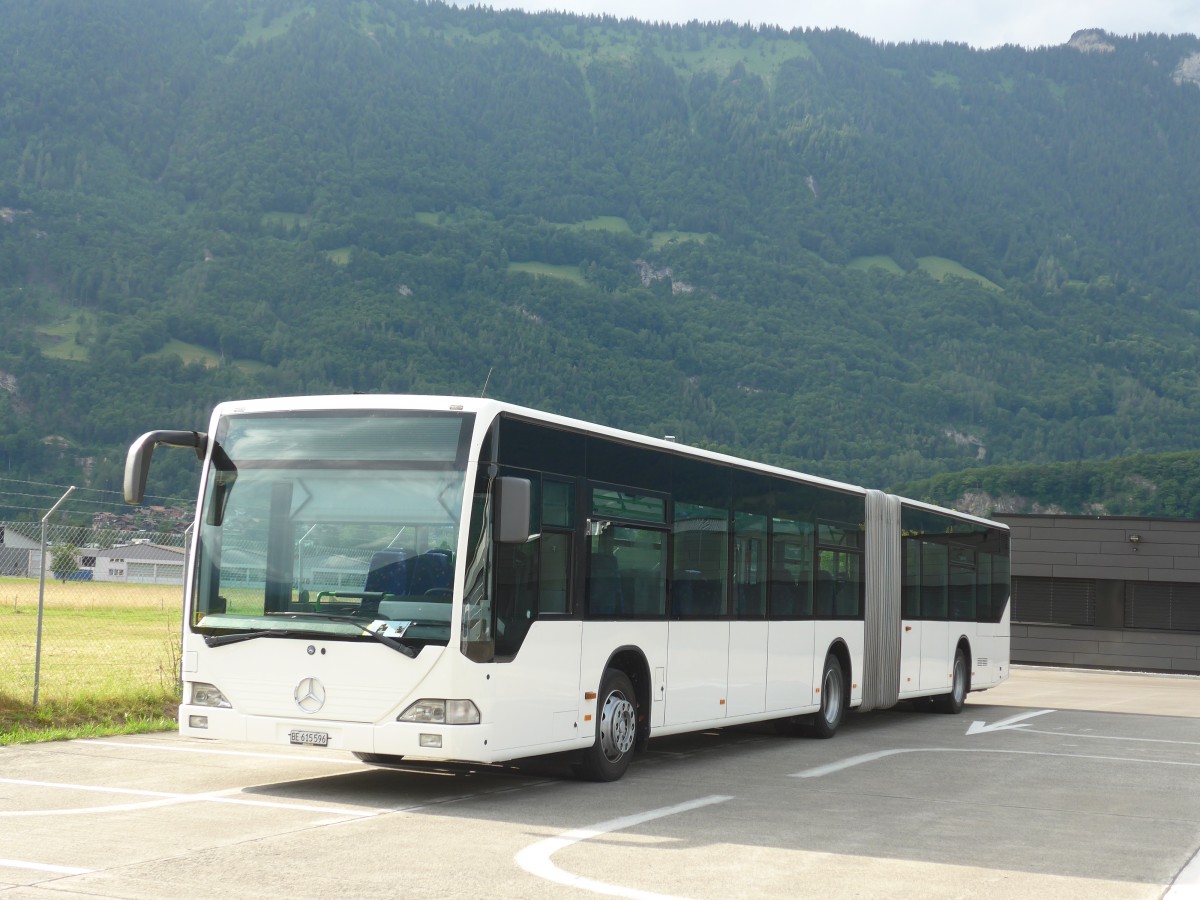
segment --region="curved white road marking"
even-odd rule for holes
[[[527,847],[516,855],[515,860],[525,871],[549,881],[606,895],[633,898],[637,900],[679,900],[673,896],[615,885],[568,873],[557,867],[549,858],[557,851],[573,844],[601,835],[628,828],[659,818],[700,808],[733,799],[729,796],[714,795],[683,803],[607,821],[585,828],[568,831],[556,837],[543,840]]]

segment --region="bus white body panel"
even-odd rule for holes
[[[920,666],[919,685],[922,692],[943,692],[949,688],[953,655],[950,627],[951,623],[943,621],[915,622],[914,634],[920,633]]]
[[[477,700],[486,721],[492,723],[493,733],[489,746],[497,758],[510,758],[548,752],[547,748],[565,749],[564,744],[580,741],[582,734],[590,744],[590,733],[583,729],[580,675],[583,623],[576,621],[535,622],[516,657],[510,662],[481,664],[488,691],[486,705]],[[455,665],[461,669],[465,664],[456,660]]]
[[[729,622],[672,621],[668,629],[667,676],[665,707],[665,724],[669,726],[716,722],[725,718],[727,714],[729,659],[731,654]]]
[[[786,715],[793,710],[815,707],[815,685],[819,682],[820,672],[814,673],[816,623],[810,620],[770,621],[767,660],[768,665],[767,712]]]
[[[761,715],[766,711],[769,657],[768,649],[770,623],[763,621],[731,621],[729,625],[729,667],[726,716],[733,718],[748,715]]]

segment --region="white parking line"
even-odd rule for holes
[[[1172,885],[1164,895],[1163,900],[1197,900],[1200,896],[1200,850],[1198,850],[1191,859],[1177,875]]]
[[[0,859],[0,868],[20,869],[65,875],[78,875],[89,874],[95,870],[84,868],[63,866],[39,863],[28,861],[5,859]]]
[[[1086,739],[1107,740],[1127,742],[1152,743],[1193,746],[1200,746],[1200,741],[1189,741],[1107,735],[1026,729],[1021,732],[1027,734],[1036,734],[1060,737],[1069,737]]]
[[[714,795],[672,806],[607,821],[585,828],[568,831],[554,838],[545,839],[520,851],[515,858],[518,865],[529,873],[549,881],[606,895],[633,898],[637,900],[679,900],[673,896],[610,884],[581,876],[573,875],[557,867],[549,858],[557,851],[573,844],[601,835],[631,827],[659,818],[730,800],[731,796]]]
[[[286,754],[228,750],[202,746],[193,746],[169,743],[156,744],[95,739],[76,739],[74,743],[105,747],[161,750],[171,752],[176,752],[289,761],[330,763],[351,766],[362,765],[357,759],[337,758],[322,756],[312,756],[301,753],[293,754]]]
[[[0,811],[0,817],[17,817],[88,814],[124,811],[193,802],[210,802],[294,811],[319,813],[352,818],[369,818],[379,815],[381,811],[369,811],[248,799],[230,796],[243,790],[237,787],[226,791],[191,794],[15,779],[0,778],[0,784],[129,796],[152,798],[138,803],[114,804],[83,808],[9,811]]]
[[[1191,762],[1067,753],[1021,750],[982,748],[919,747],[884,750],[852,757],[792,774],[788,777],[805,778],[813,778],[820,777],[891,756],[909,753],[936,752],[959,753],[991,753],[1000,754],[1055,757],[1073,759],[1137,763],[1154,765],[1192,767],[1200,768],[1200,762]]]

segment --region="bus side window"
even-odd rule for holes
[[[571,535],[567,534],[544,531],[540,539],[540,552],[538,588],[538,615],[555,614],[562,615],[571,613],[570,598],[571,548]]]
[[[943,620],[947,618],[947,600],[949,568],[947,546],[923,540],[922,546],[921,581],[921,619]]]
[[[574,612],[571,596],[575,484],[566,482],[554,481],[548,478],[543,481],[542,494],[542,529],[540,544],[538,614],[543,615],[568,615]]]
[[[626,606],[619,564],[616,557],[615,526],[609,521],[589,522],[590,531],[587,593],[589,613],[594,616],[612,616],[625,614]]]
[[[813,529],[812,524],[786,519],[775,518],[772,522],[771,572],[769,605],[771,618],[782,620],[813,617],[814,578],[812,549]]]
[[[734,555],[733,566],[735,590],[734,599],[734,616],[741,619],[763,619],[766,615],[766,595],[768,576],[766,569],[766,546],[768,535],[768,521],[766,516],[737,512],[734,517]]]
[[[918,538],[905,536],[903,540],[903,619],[916,619],[920,617],[921,601],[921,542]]]
[[[537,534],[541,526],[540,480],[535,477],[531,483],[531,500],[527,533],[535,536],[522,543],[503,543],[498,540],[494,541],[494,568],[495,654],[497,660],[510,660],[516,656],[536,615],[538,598],[540,538]]]
[[[524,640],[536,611],[538,579],[537,575],[539,540],[533,540],[524,544],[512,545],[497,544],[495,559],[495,591],[496,625],[495,650],[497,658],[513,658]]]

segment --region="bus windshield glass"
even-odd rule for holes
[[[197,540],[195,589],[189,622],[215,647],[257,637],[288,637],[381,640],[400,649],[448,643],[456,554],[463,507],[466,461],[473,417],[465,414],[359,410],[230,415],[219,422]]]

